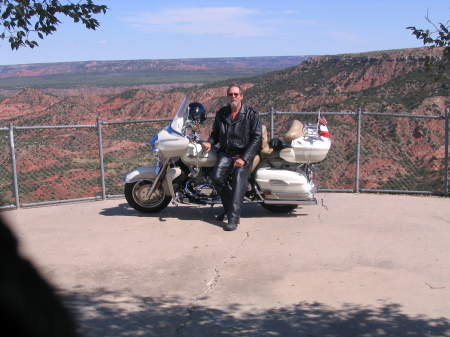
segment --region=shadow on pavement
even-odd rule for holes
[[[100,215],[107,216],[127,216],[146,217],[159,218],[159,221],[167,221],[167,219],[175,218],[181,220],[201,220],[216,225],[218,224],[214,217],[222,212],[222,206],[214,206],[211,210],[211,206],[193,205],[169,206],[165,209],[157,213],[141,213],[133,209],[127,203],[123,203],[115,207],[104,209],[100,212]],[[241,219],[250,218],[280,218],[278,219],[306,216],[308,215],[301,212],[302,208],[298,207],[295,211],[297,213],[272,213],[266,210],[259,205],[253,204],[244,204],[242,210]]]
[[[450,321],[444,318],[430,319],[423,315],[412,316],[402,313],[400,304],[391,303],[380,303],[380,307],[361,306],[349,303],[339,308],[333,308],[324,304],[303,302],[293,305],[256,312],[243,310],[240,304],[231,305],[221,309],[204,307],[200,301],[190,307],[183,305],[181,298],[155,298],[135,296],[124,296],[124,294],[106,291],[100,288],[94,292],[78,292],[66,295],[67,304],[78,314],[83,336],[258,336],[360,336],[448,336],[450,332]],[[232,316],[239,311],[239,317]]]

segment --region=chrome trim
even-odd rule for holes
[[[271,192],[271,194],[266,196],[266,200],[306,200],[311,198],[311,193],[308,192],[304,193],[287,193]]]
[[[315,205],[317,204],[317,200],[316,198],[312,198],[308,200],[265,200],[264,203],[267,204],[286,204],[307,205]]]

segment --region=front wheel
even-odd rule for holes
[[[292,211],[296,208],[298,207],[298,205],[292,204],[268,204],[262,203],[261,206],[267,210],[274,213],[288,213]]]
[[[171,196],[167,196],[162,186],[158,186],[150,196],[147,195],[152,185],[152,181],[143,180],[131,183],[127,183],[124,189],[125,197],[130,206],[136,210],[140,212],[147,213],[153,213],[158,212],[165,208],[169,203],[171,199]]]

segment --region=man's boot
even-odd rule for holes
[[[232,220],[231,220],[224,226],[224,230],[227,231],[233,231],[237,229],[238,223],[236,221]]]

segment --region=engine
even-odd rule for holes
[[[207,184],[199,185],[191,184],[191,190],[195,195],[197,197],[202,198],[206,197],[209,198],[215,195],[216,195],[215,189],[214,188],[211,184]]]
[[[212,168],[203,168],[196,174],[191,173],[189,178],[186,183],[185,191],[187,195],[196,198],[209,198],[213,197],[217,195],[217,193],[212,183],[211,176]]]

